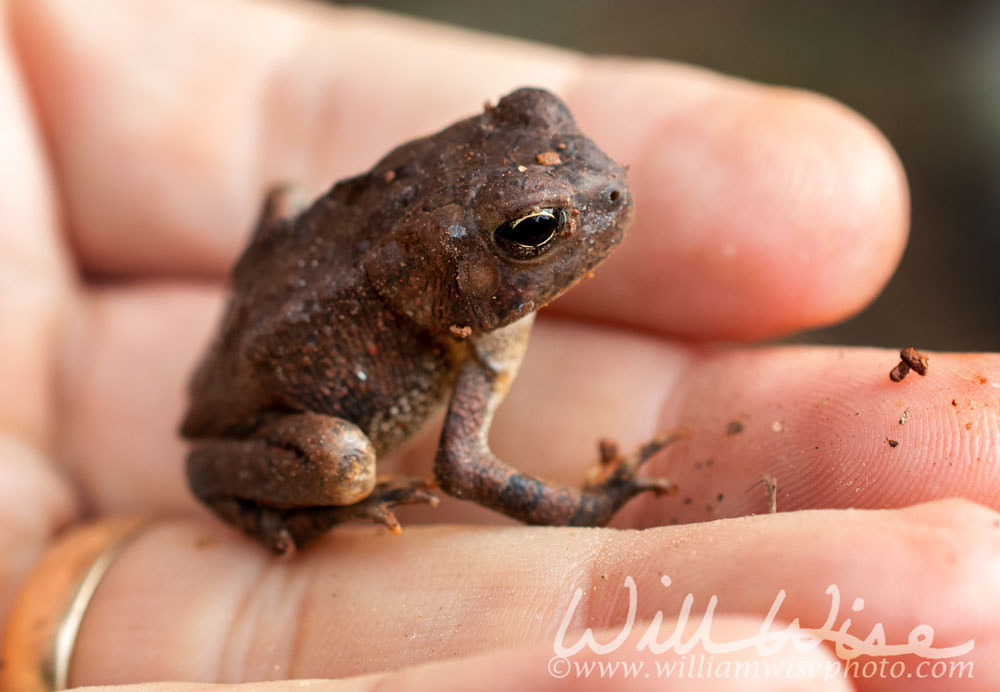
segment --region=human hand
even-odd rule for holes
[[[829,583],[867,606],[849,614],[862,638],[878,620],[895,643],[921,622],[935,627],[937,647],[976,639],[972,680],[858,680],[860,689],[993,689],[996,685],[996,513],[966,502],[914,503],[958,496],[995,508],[1000,362],[995,356],[933,354],[929,377],[888,382],[895,354],[880,350],[781,347],[714,349],[711,341],[763,338],[837,320],[861,308],[885,283],[905,243],[907,204],[903,176],[889,147],[862,119],[826,99],[663,63],[601,60],[359,11],[284,4],[68,3],[9,2],[3,108],[6,178],[2,199],[0,414],[5,602],[56,529],[80,519],[137,512],[204,516],[154,523],[124,549],[95,594],[75,644],[72,684],[175,679],[218,681],[345,676],[392,670],[385,682],[413,688],[502,681],[503,686],[561,684],[546,671],[557,629],[578,586],[587,593],[569,642],[584,625],[618,631],[627,606],[625,576],[636,581],[640,622],[664,612],[666,633],[690,590],[697,614],[717,595],[716,638],[758,627],[780,588],[789,594],[778,617],[817,627],[827,616]],[[493,429],[494,449],[520,469],[570,484],[580,482],[598,435],[616,436],[626,449],[664,428],[687,426],[692,437],[647,466],[682,487],[675,498],[636,498],[615,520],[618,528],[683,524],[635,532],[515,527],[480,508],[449,500],[431,511],[400,512],[407,530],[399,539],[369,527],[339,529],[295,560],[283,564],[202,513],[183,484],[183,448],[175,433],[188,372],[216,322],[227,268],[245,240],[261,191],[275,180],[302,180],[317,189],[367,166],[393,144],[434,129],[521,84],[544,85],[567,99],[585,132],[631,170],[638,222],[617,255],[541,317],[520,376]],[[383,461],[382,470],[427,475],[435,439],[431,433],[407,452]],[[763,490],[747,490],[766,473],[779,479],[778,515],[735,519],[767,508]],[[735,690],[752,688],[741,679],[673,681]],[[823,650],[786,658],[827,663]],[[745,426],[738,435],[725,434],[733,419]]]

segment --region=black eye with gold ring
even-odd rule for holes
[[[539,256],[548,250],[566,221],[567,215],[563,209],[545,208],[529,213],[501,224],[493,233],[493,241],[503,251],[514,259],[531,259]]]

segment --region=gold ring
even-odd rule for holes
[[[102,578],[126,546],[139,535],[147,520],[134,518],[107,520],[76,529],[57,541],[28,576],[11,610],[4,635],[2,660],[4,664],[0,669],[0,691],[47,692],[66,689],[75,641],[86,610]]]

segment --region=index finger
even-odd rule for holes
[[[302,180],[317,190],[367,167],[394,144],[444,125],[522,83],[546,86],[567,99],[585,130],[614,157],[631,165],[639,216],[631,237],[598,276],[562,303],[562,310],[691,336],[745,338],[827,323],[858,309],[883,286],[898,258],[905,238],[907,196],[897,160],[875,129],[842,107],[809,94],[764,87],[666,63],[600,59],[363,11],[283,4],[224,2],[209,6],[163,2],[73,4],[44,1],[14,3],[13,27],[49,138],[72,238],[85,271],[111,275],[192,274],[222,277],[247,236],[261,191],[276,180]]]

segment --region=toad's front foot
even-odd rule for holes
[[[623,501],[642,492],[651,491],[658,495],[671,494],[677,491],[677,487],[672,481],[662,478],[639,478],[638,473],[640,466],[665,447],[684,436],[679,433],[669,433],[645,443],[629,456],[622,457],[615,442],[605,439],[598,442],[600,462],[590,473],[583,490],[598,493],[604,492],[625,494]]]

